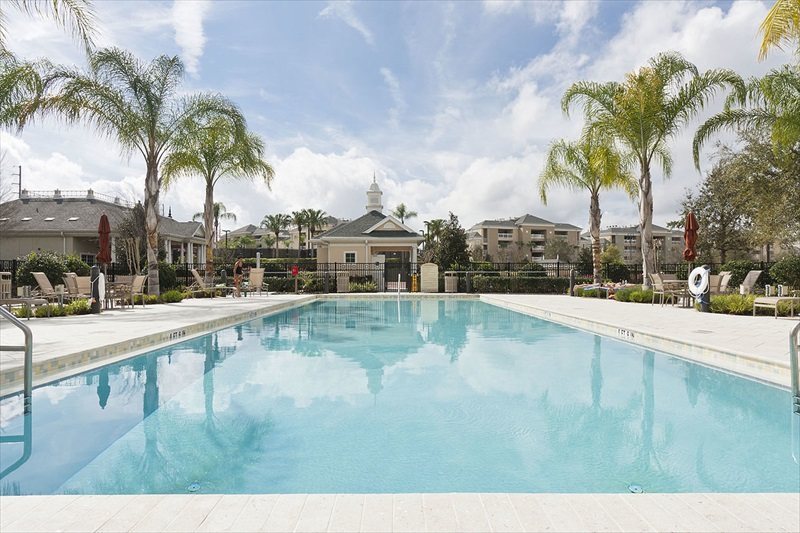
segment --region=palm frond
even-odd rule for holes
[[[87,0],[3,0],[0,4],[0,49],[5,49],[6,35],[6,26],[4,13],[5,7],[13,7],[29,15],[53,19],[59,26],[69,30],[74,38],[82,43],[88,56],[92,53],[96,31],[96,16],[91,1]]]
[[[800,3],[796,0],[777,0],[759,27],[759,32],[763,37],[758,56],[759,60],[765,59],[771,48],[777,48],[782,50],[784,45],[795,44],[800,36]]]

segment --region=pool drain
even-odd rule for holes
[[[636,494],[640,494],[644,492],[643,488],[639,485],[635,484],[629,484],[628,487],[629,492]]]
[[[196,492],[200,490],[200,484],[196,482],[190,484],[187,488],[188,492],[192,493]]]

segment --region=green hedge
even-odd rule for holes
[[[788,285],[796,289],[800,289],[800,256],[787,256],[773,265],[770,270],[770,274],[776,283],[781,284]]]
[[[480,293],[524,293],[547,294],[566,294],[569,289],[569,278],[563,278],[517,277],[494,277],[482,275],[477,275],[472,278],[473,291]]]

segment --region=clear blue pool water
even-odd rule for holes
[[[629,484],[641,485],[647,492],[798,491],[800,472],[791,455],[791,416],[789,392],[654,352],[475,301],[397,300],[327,300],[253,321],[36,389],[33,400],[31,456],[18,467],[11,467],[23,454],[23,443],[1,444],[0,469],[14,468],[0,480],[2,494],[91,493],[185,493],[194,482],[201,493],[392,492],[627,492]],[[25,433],[20,396],[3,399],[0,406],[1,434],[5,437]]]

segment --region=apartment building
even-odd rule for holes
[[[579,244],[581,228],[570,224],[562,223],[555,223],[530,214],[526,214],[521,217],[503,220],[485,220],[471,227],[468,232],[468,244],[471,249],[482,249],[484,257],[497,261],[545,261],[545,245],[549,242],[561,238],[577,251]]]
[[[611,226],[600,231],[600,236],[603,247],[612,244],[620,250],[623,261],[632,263],[641,261],[641,232],[639,226]],[[653,224],[652,228],[654,244],[656,251],[656,262],[660,264],[668,264],[681,262],[684,248],[683,230],[672,230]]]

